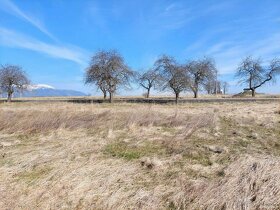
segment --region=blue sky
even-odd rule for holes
[[[23,66],[34,84],[48,84],[57,88],[79,90],[89,93],[97,94],[94,88],[83,85],[83,75],[91,56],[99,49],[117,49],[125,57],[126,63],[135,70],[140,70],[146,69],[153,65],[158,56],[164,53],[176,57],[180,62],[205,56],[209,56],[215,59],[220,74],[220,78],[231,83],[230,92],[239,92],[243,88],[236,85],[234,73],[238,64],[243,57],[249,55],[261,57],[265,63],[274,57],[280,57],[280,0],[274,0],[199,0],[168,1],[164,0],[115,0],[98,1],[90,0],[0,0],[0,64],[10,63]],[[280,82],[273,85],[267,85],[259,91],[280,93]],[[139,87],[132,91],[127,93],[132,95],[140,92]]]

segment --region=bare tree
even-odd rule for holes
[[[187,73],[183,67],[177,63],[175,59],[169,56],[163,55],[162,57],[158,59],[155,63],[155,67],[158,72],[160,73],[162,79],[163,85],[162,83],[163,90],[166,89],[170,89],[174,92],[177,105],[178,101],[178,100],[180,93],[188,89],[189,85],[189,78]]]
[[[209,94],[221,94],[222,92],[222,85],[223,85],[221,81],[214,79],[215,80],[211,79],[209,80],[208,78],[204,84],[203,83],[204,88],[208,95]]]
[[[203,58],[205,59],[194,61],[188,62],[185,67],[188,72],[190,76],[190,87],[194,94],[194,98],[197,98],[198,96],[198,92],[201,87],[207,83],[207,81],[217,82],[216,77],[217,79],[217,70],[215,66],[214,60],[207,58]]]
[[[215,86],[215,81],[211,80],[207,80],[205,84],[204,85],[204,89],[206,90],[207,94],[212,94],[214,92]]]
[[[137,80],[140,85],[147,90],[146,97],[147,98],[149,98],[150,94],[151,87],[152,88],[154,88],[159,84],[160,80],[160,76],[156,70],[152,69],[151,69],[147,71],[142,73],[141,75],[141,73],[137,75]]]
[[[207,93],[208,94],[215,94],[217,91],[217,86],[219,82],[220,81],[217,81],[215,77],[211,76],[212,77],[208,77],[202,85],[205,90]]]
[[[240,83],[247,84],[249,88],[245,88],[244,91],[251,91],[252,95],[252,97],[256,97],[255,96],[256,89],[260,87],[266,83],[274,80],[276,75],[280,74],[280,59],[276,59],[271,60],[268,66],[263,66],[262,63],[261,59],[255,59],[250,56],[249,56],[242,60],[242,61],[238,67],[236,73],[236,77],[240,78],[239,84]]]
[[[223,95],[224,94],[225,96],[228,91],[229,85],[229,83],[227,82],[222,82]]]
[[[27,88],[28,84],[30,84],[30,82],[26,74],[22,69],[20,66],[10,65],[5,65],[0,68],[0,88],[2,91],[3,92],[7,93],[7,101],[10,102],[11,102],[12,96],[15,91],[21,91]]]
[[[103,98],[106,99],[107,95],[108,87],[107,89],[106,83],[103,77],[105,77],[103,75],[105,71],[107,59],[108,59],[107,52],[103,51],[100,51],[93,56],[91,62],[89,66],[86,70],[84,81],[85,81],[85,84],[93,84],[97,86],[102,92],[103,94]]]
[[[110,97],[110,104],[113,100],[113,96],[118,88],[122,86],[127,87],[129,86],[131,79],[134,75],[133,71],[131,71],[129,67],[125,64],[123,57],[115,50],[109,51],[99,51],[93,56],[89,67],[87,68],[85,76],[85,84],[94,84],[98,86],[104,94],[104,98],[106,98],[106,92],[108,92]]]
[[[219,80],[215,80],[215,86],[213,94],[222,94],[222,82]]]

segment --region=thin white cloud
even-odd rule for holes
[[[272,56],[280,56],[280,51],[279,47],[280,43],[280,31],[279,33],[271,34],[268,38],[257,44],[254,50],[254,53],[255,51],[256,55],[260,55],[261,57],[268,58]]]
[[[222,2],[224,3],[219,3],[206,7],[206,9],[201,9],[202,7],[200,6],[191,8],[186,5],[187,4],[172,3],[165,7],[158,17],[158,21],[165,21],[165,25],[164,26],[169,29],[178,29],[183,27],[189,23],[205,16],[221,11],[232,6],[232,3],[228,2]]]
[[[174,3],[173,3],[162,9],[157,18],[157,22],[161,23],[161,24],[164,28],[171,29],[177,29],[182,27],[188,22],[192,20],[194,18],[191,16],[191,12],[190,9],[182,5]]]
[[[234,73],[240,60],[246,56],[250,55],[263,58],[265,62],[276,56],[280,55],[279,45],[280,41],[280,33],[277,33],[273,34],[269,37],[265,39],[254,41],[253,43],[241,42],[236,42],[229,46],[226,45],[221,47],[217,52],[211,55],[216,59],[219,64],[219,69],[222,75],[223,74]]]
[[[211,55],[212,54],[219,52],[224,49],[228,46],[232,44],[231,43],[226,41],[224,42],[222,42],[215,44],[208,49],[206,53],[207,54]]]
[[[26,49],[45,54],[55,58],[59,58],[72,61],[84,67],[87,65],[87,58],[89,58],[88,53],[76,47],[66,47],[58,45],[49,44],[29,37],[25,35],[8,29],[2,28],[0,26],[0,44],[5,46],[19,48]]]
[[[254,26],[239,31],[239,34],[234,34],[236,28],[226,27],[222,30],[217,30],[214,34],[209,31],[204,32],[208,36],[203,36],[187,48],[186,48],[183,55],[190,56],[188,55],[202,56],[206,55],[214,58],[217,62],[217,66],[221,74],[230,74],[234,73],[241,59],[246,56],[250,55],[263,58],[265,62],[270,59],[274,57],[280,56],[279,43],[280,45],[280,32],[272,32],[267,35],[260,36],[251,40],[247,38],[247,34],[246,32],[248,29],[252,33],[260,29],[252,27]],[[219,37],[224,34],[223,39],[213,42],[214,39],[215,41],[215,37]],[[209,42],[213,43],[210,46]]]
[[[34,17],[28,15],[23,11],[16,5],[10,0],[0,0],[0,9],[1,9],[7,12],[24,20],[31,24],[43,33],[52,39],[56,41],[58,40],[48,31],[44,25],[44,24]]]

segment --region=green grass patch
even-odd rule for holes
[[[210,159],[211,153],[210,153],[207,151],[194,151],[196,152],[183,153],[183,158],[187,160],[193,164],[200,164],[204,166],[211,166],[213,164],[211,160]]]
[[[49,167],[46,167],[42,168],[36,168],[32,170],[20,172],[17,176],[17,180],[21,180],[29,184],[33,183],[33,182],[42,178],[46,176],[52,169]]]
[[[133,145],[123,141],[118,141],[107,145],[106,146],[104,150],[104,154],[109,155],[113,157],[123,158],[127,160],[131,160],[140,158],[145,156],[154,155],[152,154],[161,155],[165,154],[165,149],[155,144],[150,143],[146,143],[143,145]]]

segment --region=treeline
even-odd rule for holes
[[[123,57],[116,50],[108,51],[103,50],[96,53],[92,58],[89,66],[86,70],[85,77],[85,84],[94,84],[102,91],[105,99],[108,92],[110,103],[113,99],[113,96],[120,87],[130,87],[130,83],[137,83],[147,91],[145,95],[148,99],[152,88],[164,91],[169,90],[173,92],[177,103],[181,93],[185,91],[192,91],[195,99],[197,98],[200,90],[204,90],[209,94],[226,92],[229,86],[227,82],[218,81],[218,72],[214,60],[209,58],[205,58],[196,60],[190,60],[185,63],[180,63],[173,57],[167,55],[163,55],[158,58],[151,69],[144,72],[135,72],[126,64]],[[253,98],[255,95],[255,90],[270,81],[275,80],[276,75],[280,73],[280,60],[275,58],[268,65],[264,66],[261,60],[250,57],[247,58],[243,59],[236,71],[236,77],[240,78],[240,83],[243,83],[249,86],[243,90],[246,91],[251,91]]]
[[[109,94],[109,101],[112,102],[117,90],[121,88],[130,88],[132,83],[137,84],[147,90],[145,95],[148,99],[152,88],[162,91],[173,91],[177,103],[181,93],[187,91],[193,92],[194,98],[197,98],[199,91],[203,90],[210,94],[215,94],[226,93],[229,86],[227,82],[218,81],[218,72],[214,60],[206,57],[201,59],[194,60],[190,60],[184,63],[180,63],[173,57],[167,55],[163,55],[158,58],[150,69],[144,72],[133,71],[126,63],[123,57],[115,50],[108,51],[102,50],[94,54],[85,72],[84,79],[85,84],[95,85],[101,90],[105,99]],[[264,65],[261,59],[257,59],[249,56],[242,60],[237,68],[235,77],[239,78],[239,83],[247,86],[243,91],[250,91],[254,98],[256,89],[269,82],[276,80],[276,76],[280,74],[280,59],[275,58],[266,65]],[[24,91],[30,83],[27,75],[20,66],[10,65],[2,65],[0,69],[0,93],[6,93],[8,98],[7,101],[10,102],[14,91]]]

